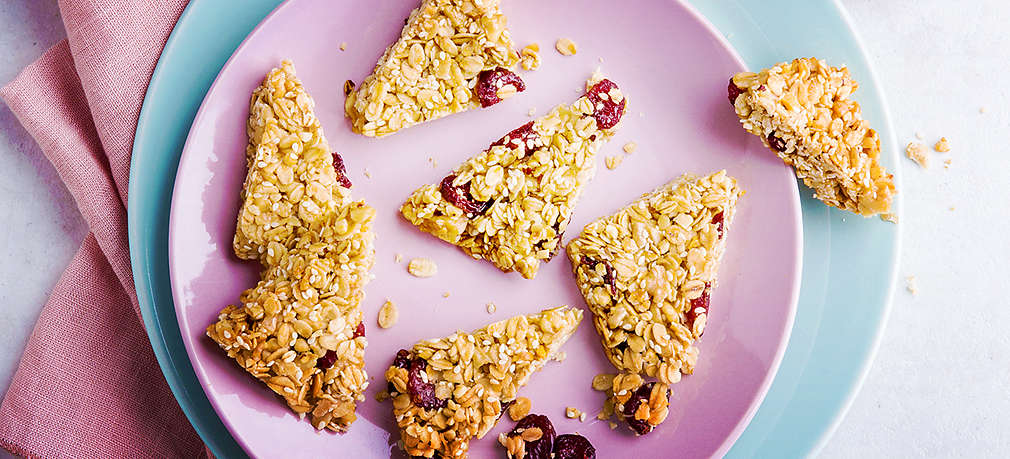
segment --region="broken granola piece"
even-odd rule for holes
[[[373,71],[345,101],[345,111],[352,124],[353,132],[373,137],[382,137],[417,124],[481,106],[487,106],[526,88],[521,79],[513,72],[520,58],[506,27],[507,19],[500,9],[498,0],[463,0],[450,2],[443,0],[422,0],[420,6],[411,12],[397,41],[386,49]],[[490,89],[493,98],[478,98],[477,88]],[[492,72],[498,76],[489,82],[487,72]]]
[[[549,260],[559,247],[561,236],[566,229],[581,191],[595,173],[595,152],[615,133],[626,102],[619,88],[611,81],[598,76],[590,81],[586,95],[572,104],[557,107],[545,116],[519,127],[492,144],[482,153],[466,161],[438,184],[425,185],[413,193],[401,208],[402,215],[420,229],[456,246],[475,258],[487,259],[504,272],[517,271],[525,278],[533,279],[542,261]]]
[[[631,430],[640,436],[651,432],[666,419],[669,413],[669,399],[672,392],[667,384],[652,382],[647,382],[637,374],[622,374],[615,377],[611,396],[614,406],[615,413],[620,420],[626,422]]]
[[[608,359],[619,371],[652,376],[669,385],[680,380],[681,373],[692,373],[699,352],[693,343],[704,333],[711,291],[715,285],[718,267],[725,247],[726,233],[733,220],[737,201],[743,192],[724,170],[702,177],[687,174],[663,186],[614,214],[591,223],[567,247],[577,284],[588,305]]]
[[[934,150],[941,153],[945,153],[950,151],[950,146],[949,142],[945,137],[941,137],[934,145]]]
[[[553,356],[575,331],[583,315],[579,308],[559,307],[533,314],[516,316],[487,326],[472,333],[458,332],[446,338],[427,340],[417,344],[409,351],[401,350],[385,375],[393,405],[393,414],[400,429],[403,447],[408,455],[423,457],[466,458],[470,440],[483,437],[497,422],[510,403],[516,400],[518,389]]]
[[[863,118],[859,104],[849,97],[859,87],[846,68],[829,67],[823,60],[805,58],[782,63],[758,73],[744,72],[736,74],[729,82],[729,97],[745,129],[756,135],[793,169],[806,185],[814,190],[815,197],[830,206],[867,216],[889,212],[896,192],[893,178],[879,162],[880,142],[878,135]]]
[[[922,144],[915,142],[911,142],[906,147],[906,156],[923,168],[928,168],[929,164],[926,149]]]
[[[248,125],[249,143],[247,148],[248,172],[241,194],[242,200],[233,248],[240,258],[257,260],[264,266],[258,285],[241,293],[239,305],[226,306],[205,333],[245,370],[279,394],[296,414],[307,415],[315,428],[344,432],[355,419],[356,402],[365,400],[363,394],[368,384],[364,366],[365,337],[360,305],[374,260],[372,225],[376,210],[359,201],[352,201],[348,185],[342,184],[342,163],[327,144],[319,122],[313,113],[313,102],[300,83],[290,62],[285,61],[279,69],[272,70],[252,95]]]

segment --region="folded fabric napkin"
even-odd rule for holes
[[[178,406],[160,370],[142,324],[128,254],[126,208],[131,149],[141,105],[151,75],[166,40],[187,2],[183,0],[62,0],[58,2],[68,38],[52,48],[0,90],[0,95],[41,147],[73,195],[91,231],[49,298],[35,327],[11,385],[0,407],[0,446],[16,454],[31,457],[206,457],[206,449]]]

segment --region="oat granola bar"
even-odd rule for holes
[[[272,70],[252,95],[248,125],[249,145],[247,149],[248,173],[241,194],[242,200],[233,250],[241,258],[258,260],[264,267],[258,285],[241,293],[240,304],[226,306],[206,332],[235,362],[283,398],[290,408],[300,415],[308,415],[314,428],[344,431],[355,419],[356,401],[362,401],[367,382],[363,357],[366,341],[359,305],[374,262],[372,223],[376,211],[360,201],[353,201],[339,156],[332,154],[313,111],[313,102],[296,77],[292,63],[284,61],[281,68]]]
[[[397,42],[388,47],[369,76],[345,100],[345,110],[355,132],[368,136],[381,137],[420,123],[478,107],[487,107],[526,89],[522,79],[512,72],[520,58],[506,27],[507,19],[500,9],[498,0],[422,0],[420,6],[411,12]]]
[[[445,338],[422,341],[409,350],[400,350],[385,375],[396,422],[401,431],[403,447],[408,455],[420,457],[462,458],[467,456],[470,439],[483,437],[495,425],[502,414],[516,398],[518,389],[526,384],[530,377],[555,355],[576,329],[582,318],[582,311],[576,308],[560,307],[534,314],[517,316],[491,324],[470,334],[459,332]]]
[[[466,161],[438,184],[425,185],[413,193],[401,208],[402,215],[420,229],[459,247],[473,257],[487,259],[504,272],[517,271],[525,278],[533,279],[541,262],[549,260],[560,246],[560,239],[568,224],[581,191],[595,174],[595,155],[601,145],[612,137],[623,114],[627,102],[617,84],[596,74],[587,84],[587,92],[573,104],[558,106],[548,114],[511,131],[480,154]]]
[[[814,192],[816,198],[831,206],[866,216],[888,213],[896,191],[892,176],[879,164],[880,142],[878,135],[862,117],[860,105],[849,96],[859,87],[847,69],[828,66],[823,60],[805,58],[782,63],[758,73],[742,72],[732,77],[728,88],[730,100],[745,129],[761,138],[768,147],[777,153]]]
[[[608,359],[621,372],[641,374],[656,378],[665,385],[679,382],[682,373],[692,374],[698,353],[694,343],[702,334],[706,324],[710,293],[716,282],[717,269],[725,246],[725,235],[734,216],[736,203],[742,192],[734,179],[721,171],[702,177],[687,174],[648,194],[615,214],[590,223],[567,247],[577,284],[594,316],[594,322]]]

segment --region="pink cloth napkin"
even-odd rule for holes
[[[39,318],[10,387],[0,406],[0,446],[15,454],[32,457],[206,457],[206,450],[174,399],[159,368],[141,322],[128,254],[126,208],[130,159],[136,124],[147,84],[168,35],[185,6],[186,0],[59,0],[68,38],[49,50],[0,91],[2,97],[43,150],[67,186],[90,227],[90,233],[52,293]]]

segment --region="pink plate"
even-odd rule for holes
[[[412,227],[397,214],[401,203],[418,185],[437,182],[459,163],[529,119],[528,110],[542,114],[555,105],[576,100],[591,72],[599,66],[629,97],[628,113],[616,138],[599,153],[597,175],[584,192],[566,242],[589,221],[609,213],[683,172],[706,173],[725,168],[747,191],[731,231],[697,369],[675,386],[670,417],[660,430],[637,439],[623,426],[613,431],[595,418],[604,397],[589,386],[594,374],[613,371],[603,355],[589,314],[565,348],[567,360],[547,365],[521,393],[533,400],[533,412],[549,415],[559,434],[577,431],[592,440],[601,457],[701,457],[723,455],[746,426],[768,389],[788,340],[798,294],[801,244],[800,213],[796,182],[786,165],[740,128],[726,97],[727,78],[743,65],[717,33],[690,8],[676,1],[630,2],[616,12],[614,2],[601,0],[503,1],[516,44],[540,43],[543,63],[539,71],[522,73],[528,90],[492,108],[452,116],[375,141],[352,133],[342,112],[344,80],[360,82],[398,33],[416,1],[378,2],[291,0],[276,10],[244,42],[218,76],[192,126],[179,167],[173,197],[169,244],[171,279],[178,320],[191,361],[209,399],[235,438],[251,455],[263,457],[376,457],[399,456],[390,405],[374,402],[374,394],[385,386],[382,376],[396,351],[420,340],[472,329],[509,316],[564,304],[584,306],[563,253],[542,267],[535,281],[503,273]],[[373,381],[349,434],[319,433],[292,413],[268,389],[237,367],[204,334],[205,327],[257,279],[257,264],[239,261],[230,250],[243,175],[249,95],[266,73],[283,58],[292,59],[316,106],[331,145],[344,156],[355,194],[377,208],[377,262],[363,307],[368,338],[367,369]],[[472,442],[473,457],[499,457],[503,453],[494,439],[513,424],[506,417],[485,439]],[[407,275],[405,261],[422,255],[438,261],[439,274],[427,280]],[[387,297],[400,307],[399,324],[386,331],[375,326],[378,307]],[[578,55],[564,58],[552,49],[558,37],[569,37],[578,44]],[[584,423],[563,416],[568,405],[590,413]],[[624,163],[612,171],[602,166],[604,156],[624,155]],[[621,146],[634,140],[639,146],[633,154],[622,153]],[[495,314],[485,311],[488,301],[498,305]]]

